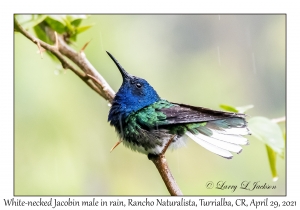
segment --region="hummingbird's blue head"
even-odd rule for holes
[[[128,115],[160,100],[160,98],[156,92],[150,84],[145,80],[141,78],[130,75],[125,70],[111,54],[108,51],[107,53],[117,66],[123,78],[123,82],[120,88],[116,94],[111,107],[109,114],[108,119],[112,124],[119,123],[120,119],[124,120]],[[119,122],[112,122],[117,121]]]

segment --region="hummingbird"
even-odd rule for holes
[[[233,156],[231,152],[239,154],[242,150],[241,145],[249,145],[248,140],[243,136],[250,134],[245,118],[245,114],[219,111],[206,108],[171,102],[161,98],[150,84],[144,79],[129,74],[109,52],[106,52],[116,65],[122,76],[123,81],[111,104],[108,117],[108,122],[113,126],[125,146],[135,151],[148,155],[160,155],[168,142],[173,139],[168,148],[175,149],[184,146],[188,137],[209,151],[230,160]]]

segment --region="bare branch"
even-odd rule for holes
[[[177,135],[173,135],[170,139],[166,144],[161,153],[161,155],[164,155],[170,145],[176,136]]]
[[[160,155],[153,155],[149,154],[148,157],[155,165],[161,176],[170,194],[170,195],[174,196],[183,195],[174,178],[168,166],[167,161],[165,157],[165,153],[169,146],[172,142],[176,135],[173,135],[167,143],[163,149]]]

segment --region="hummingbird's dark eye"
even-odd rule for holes
[[[143,87],[142,86],[140,83],[136,83],[136,87],[139,88]]]

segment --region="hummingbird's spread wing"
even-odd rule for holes
[[[165,100],[161,100],[136,112],[127,117],[124,123],[127,125],[123,130],[124,135],[127,136],[127,140],[132,142],[134,141],[138,146],[141,141],[144,147],[149,146],[153,147],[158,144],[157,142],[170,139],[168,137],[164,138],[163,135],[170,136],[176,134],[177,136],[175,143],[178,143],[183,135],[185,134],[191,138],[197,143],[212,152],[221,156],[229,159],[234,156],[230,152],[240,153],[242,149],[241,145],[248,145],[248,140],[241,135],[248,135],[249,131],[247,127],[244,114],[225,112],[212,110],[200,107],[196,107],[183,104],[179,104],[171,103]],[[133,137],[138,129],[137,135],[148,134],[139,138]],[[161,138],[165,140],[157,140]]]
[[[245,119],[245,114],[227,112],[212,110],[207,108],[191,106],[189,105],[183,104],[171,103],[175,105],[168,108],[164,108],[160,109],[166,116],[167,118],[168,124],[178,124],[183,123],[200,122],[204,122],[222,119],[226,119],[236,117]]]
[[[169,126],[171,131],[179,133],[178,132],[182,131],[196,142],[208,150],[221,156],[230,159],[234,156],[229,152],[241,153],[242,149],[241,145],[248,145],[248,140],[241,136],[250,134],[244,114],[219,111],[217,111],[205,108],[173,103],[173,106],[167,108],[163,108],[158,111],[162,112],[166,117],[164,120],[164,126]]]

